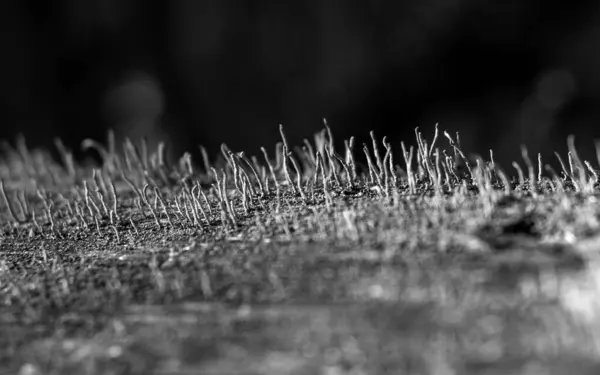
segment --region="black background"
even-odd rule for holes
[[[600,3],[582,2],[459,0],[384,1],[348,0],[265,1],[237,0],[60,0],[56,1],[6,0],[0,6],[2,58],[0,62],[0,137],[12,141],[19,132],[25,135],[29,146],[51,146],[54,135],[76,150],[86,136],[104,141],[107,127],[115,129],[119,138],[146,136],[152,142],[167,138],[175,154],[205,145],[214,156],[223,141],[232,148],[256,154],[259,146],[273,146],[279,139],[278,124],[284,124],[290,141],[297,144],[322,127],[321,119],[326,116],[339,142],[353,135],[366,142],[370,129],[380,136],[387,135],[399,151],[400,139],[414,144],[413,129],[418,125],[429,139],[436,122],[451,132],[460,131],[464,149],[483,154],[493,147],[497,160],[509,167],[511,159],[520,159],[519,144],[527,144],[531,154],[566,150],[566,135],[574,133],[584,158],[595,160],[593,139],[600,136],[600,34]]]

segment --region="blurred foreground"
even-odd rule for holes
[[[400,262],[393,264],[378,261],[376,253],[365,248],[352,254],[332,254],[315,245],[278,246],[262,248],[262,256],[278,258],[268,279],[252,258],[248,258],[247,275],[233,280],[230,290],[258,299],[265,292],[274,297],[279,293],[286,301],[235,305],[190,300],[158,305],[132,305],[106,322],[105,329],[90,337],[62,339],[58,336],[28,342],[17,354],[21,374],[274,374],[440,374],[483,375],[596,374],[600,372],[600,287],[597,263],[578,269],[570,269],[559,262],[536,265],[528,269],[514,262],[458,264],[454,263]],[[187,251],[177,254],[178,261],[192,261],[202,252],[201,247],[187,246]],[[28,333],[17,327],[6,328],[13,340]],[[72,315],[70,324],[85,324],[85,316]],[[171,271],[164,271],[167,283],[173,282]],[[243,245],[237,251],[255,251]],[[217,261],[212,259],[212,275]],[[142,251],[129,256],[144,256]]]

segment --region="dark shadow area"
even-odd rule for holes
[[[284,123],[290,142],[296,144],[322,128],[322,118],[327,116],[339,142],[355,134],[360,142],[367,140],[369,129],[395,143],[413,140],[414,126],[431,133],[436,122],[449,131],[460,131],[463,148],[486,155],[493,147],[497,160],[507,167],[519,154],[519,144],[527,144],[532,155],[541,152],[549,158],[554,149],[564,154],[567,134],[576,134],[583,159],[595,160],[592,138],[599,136],[594,125],[600,120],[600,111],[596,103],[600,96],[600,56],[596,47],[600,39],[600,9],[596,2],[572,1],[567,6],[533,0],[498,3],[490,0],[371,1],[311,0],[300,2],[212,0],[178,2],[130,0],[37,2],[11,0],[1,6],[3,58],[0,67],[0,138],[11,139],[23,132],[31,146],[51,146],[53,136],[61,136],[69,147],[77,149],[85,137],[104,140],[107,128],[114,128],[120,138],[146,136],[152,144],[166,138],[175,154],[204,144],[214,156],[223,140],[233,149],[258,154],[258,146],[270,147],[279,140],[278,124]]]

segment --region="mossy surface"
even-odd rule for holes
[[[586,161],[580,161],[570,139],[570,155],[560,175],[532,163],[524,149],[525,172],[516,164],[517,178],[511,179],[493,161],[467,157],[458,140],[445,133],[444,147],[436,134],[430,144],[417,132],[416,147],[400,146],[399,158],[385,138],[363,146],[361,158],[350,139],[341,154],[335,150],[329,127],[292,153],[283,133],[271,160],[266,151],[260,159],[233,152],[223,144],[221,158],[213,164],[206,159],[194,164],[189,153],[169,164],[162,145],[149,151],[143,141],[116,146],[110,133],[106,147],[87,139],[82,146],[100,155],[101,164],[74,162],[71,152],[56,142],[61,160],[55,161],[44,150],[28,150],[22,139],[13,147],[5,144],[0,170],[0,367],[11,373],[33,374],[202,373],[206,374],[413,373],[501,373],[580,366],[581,373],[598,371],[597,294],[595,279],[600,210],[596,170]]]

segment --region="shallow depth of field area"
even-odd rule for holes
[[[573,137],[567,139],[568,155],[529,155],[525,146],[511,166],[498,166],[490,155],[472,155],[461,147],[460,136],[436,128],[435,134],[422,134],[416,129],[414,139],[396,145],[372,132],[370,144],[355,144],[354,139],[345,140],[341,149],[326,122],[324,130],[299,145],[288,144],[281,126],[282,141],[253,156],[223,145],[217,160],[205,154],[197,161],[188,152],[176,160],[167,160],[164,143],[151,150],[143,139],[116,144],[112,132],[104,144],[86,139],[81,147],[100,162],[76,163],[71,151],[56,139],[57,161],[45,150],[29,150],[24,139],[3,144],[0,161],[0,373],[32,374],[595,374],[600,373],[600,231],[599,160],[580,160]]]

